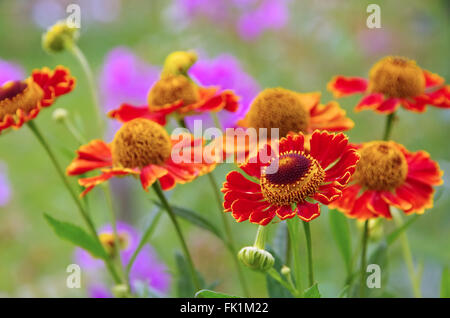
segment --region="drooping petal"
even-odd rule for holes
[[[108,113],[108,116],[117,120],[122,123],[130,121],[137,118],[145,118],[156,122],[162,125],[166,125],[166,114],[163,112],[150,112],[148,106],[135,106],[128,104],[124,103],[117,109],[113,110]]]
[[[87,144],[80,147],[77,151],[77,156],[69,165],[66,169],[66,174],[72,176],[81,174],[98,168],[107,167],[112,165],[112,160],[110,147],[104,141],[96,139],[92,141]]]
[[[46,67],[39,69],[33,71],[31,76],[34,82],[40,86],[44,92],[44,96],[41,101],[42,107],[47,107],[53,104],[55,98],[68,93],[72,91],[75,87],[76,79],[70,75],[70,71],[66,68],[59,65],[53,70]]]
[[[261,189],[260,185],[245,178],[243,175],[236,171],[232,171],[228,173],[226,177],[226,181],[223,185],[222,192],[225,192],[229,190],[233,190],[241,192],[257,193],[261,193]]]
[[[239,199],[235,201],[234,201],[232,205],[231,206],[232,215],[236,220],[238,222],[242,222],[248,220],[251,214],[256,210],[262,208],[266,207],[269,205],[265,202],[257,202],[249,200],[243,199]]]
[[[355,108],[356,113],[357,112],[368,109],[375,109],[377,108],[383,103],[385,99],[383,94],[377,93],[373,93],[367,95],[362,98]]]
[[[287,218],[292,218],[297,214],[297,210],[292,208],[290,205],[286,205],[279,207],[276,211],[277,216],[282,220],[289,219]]]
[[[82,192],[81,197],[83,197],[96,186],[108,180],[113,177],[118,176],[124,176],[132,174],[138,174],[139,172],[134,171],[130,169],[104,169],[101,175],[93,177],[79,179],[78,182],[81,186],[85,187],[86,189]]]
[[[257,208],[253,209],[249,217],[249,221],[252,223],[258,224],[264,226],[270,223],[275,216],[276,215],[276,211],[278,207],[272,206],[266,207],[268,206],[262,205]]]
[[[310,222],[312,220],[316,218],[320,215],[320,208],[318,203],[314,203],[304,202],[302,203],[297,205],[296,211],[299,218],[306,222]]]
[[[325,131],[323,132],[315,131],[312,136],[310,142],[310,152],[311,156],[317,160],[320,164],[323,169],[325,169],[332,163],[339,159],[342,154],[348,145],[348,140],[346,136],[342,133],[336,134],[331,134]]]
[[[367,89],[368,83],[366,79],[359,77],[353,77],[335,76],[327,85],[327,89],[332,92],[335,98],[347,96],[359,93],[365,93]]]
[[[350,217],[354,217],[360,219],[364,219],[362,220],[373,218],[378,216],[370,210],[368,206],[369,202],[372,200],[372,196],[376,193],[374,191],[367,190],[363,192],[361,196],[354,201],[354,204],[352,209],[348,214]]]
[[[149,165],[143,168],[142,167],[140,174],[140,178],[142,186],[145,191],[148,191],[148,187],[152,185],[156,180],[162,177],[168,173],[168,172],[165,168],[155,165]]]
[[[375,214],[384,217],[388,219],[391,219],[392,217],[389,206],[383,199],[379,192],[375,192],[372,196],[370,201],[368,201],[367,206],[371,212],[372,211]]]
[[[326,104],[327,105],[318,104],[310,110],[309,131],[311,132],[317,129],[319,130],[336,131],[345,131],[350,129],[354,127],[354,122],[350,118],[346,117],[346,111],[340,107],[338,103],[333,101]]]
[[[408,152],[403,148],[406,153],[404,152],[408,165],[408,172],[407,177],[426,184],[433,185],[441,185],[443,182],[442,178],[443,172],[439,167],[438,163],[432,160],[427,152],[423,151],[420,151],[413,153]]]

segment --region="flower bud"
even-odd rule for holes
[[[238,254],[238,257],[243,264],[252,269],[264,272],[268,270],[273,267],[275,261],[273,256],[268,252],[262,249],[260,249],[254,246],[248,246],[241,249]]]
[[[60,108],[58,108],[53,111],[52,116],[53,120],[58,121],[56,122],[61,122],[65,120],[68,116],[68,112],[66,109]]]
[[[112,289],[112,291],[113,295],[117,298],[126,298],[130,297],[130,292],[128,286],[124,284],[118,284],[120,285],[115,285]]]
[[[175,51],[168,55],[165,60],[163,70],[161,74],[161,78],[164,78],[168,76],[179,75],[187,75],[189,68],[197,61],[197,56],[195,52],[189,51]]]
[[[281,274],[284,276],[289,276],[291,272],[291,269],[285,265],[283,265],[281,269]]]
[[[43,34],[42,39],[42,45],[45,50],[50,53],[57,53],[62,51],[66,49],[72,45],[76,41],[78,37],[78,29],[74,27],[70,27],[65,20],[56,23],[48,29],[46,33]]]

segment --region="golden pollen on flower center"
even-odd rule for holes
[[[270,88],[264,90],[258,94],[251,104],[247,117],[249,126],[256,129],[263,128],[268,129],[267,136],[270,137],[270,128],[279,128],[279,137],[285,137],[290,131],[297,132],[307,132],[309,121],[309,113],[302,103],[297,93],[283,88]]]
[[[422,69],[418,66],[417,66],[415,61],[400,57],[386,57],[375,64],[370,71],[369,76],[369,91],[375,93],[381,93],[391,97],[401,98],[414,97],[422,94],[425,89],[425,80]]]
[[[261,176],[261,187],[264,198],[271,203],[277,205],[288,205],[294,203],[304,202],[306,198],[314,195],[325,178],[325,172],[316,160],[309,155],[301,152],[293,151],[282,154],[272,160],[271,165],[272,168],[278,166],[278,169],[274,169],[274,173],[268,173],[269,167],[265,167]]]
[[[111,145],[111,149],[114,166],[129,168],[142,168],[150,164],[159,165],[163,163],[170,157],[171,151],[171,141],[169,136],[163,127],[152,121],[141,118],[137,118],[124,124],[116,134]]]
[[[407,175],[408,167],[404,154],[396,147],[394,143],[386,141],[374,141],[364,145],[362,149],[360,149],[360,159],[358,163],[353,177],[358,184],[371,190],[382,191],[390,191],[395,189],[405,181]]]
[[[44,94],[40,86],[30,79],[23,81],[10,81],[6,83],[0,87],[0,121],[2,121],[6,115],[14,116],[19,108],[23,110],[23,111],[28,112],[37,106],[39,102],[42,98]]]
[[[154,106],[162,106],[176,102],[180,100],[183,100],[184,105],[192,104],[199,100],[199,94],[197,86],[191,81],[186,77],[182,75],[173,75],[171,76],[167,76],[158,80],[153,86],[150,90],[148,96],[148,103],[149,107]]]
[[[115,241],[115,235],[112,233],[106,233],[108,232],[99,234],[99,239],[101,243],[105,249],[109,256],[110,255],[114,255],[116,239]],[[119,250],[123,250],[127,248],[129,244],[129,239],[127,234],[125,233],[119,233],[118,236]]]

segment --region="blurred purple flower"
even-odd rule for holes
[[[189,75],[193,78],[200,84],[204,86],[218,86],[222,89],[232,89],[240,98],[240,106],[237,112],[233,113],[226,111],[219,112],[218,116],[223,128],[234,127],[237,121],[245,116],[248,110],[250,103],[260,90],[258,83],[249,75],[244,71],[240,63],[234,56],[227,54],[222,54],[213,59],[200,59],[193,65],[189,71]],[[186,119],[189,127],[192,127],[193,121],[200,119],[203,121],[205,128],[212,125],[212,121],[209,114],[197,116],[191,116]]]
[[[118,47],[111,50],[106,57],[102,69],[99,80],[101,102],[106,112],[119,107],[124,102],[136,105],[142,105],[146,104],[147,93],[151,86],[159,77],[160,68],[148,64],[144,61],[140,59],[130,50],[124,47]],[[117,129],[121,126],[119,122],[110,120],[108,129],[107,136],[111,139]]]
[[[276,30],[284,27],[288,21],[288,11],[287,4],[290,0],[189,0],[175,0],[175,7],[177,12],[182,14],[183,19],[191,20],[201,17],[206,18],[215,23],[220,23],[224,24],[230,22],[236,24],[236,28],[241,38],[248,41],[256,39],[264,32],[271,29]],[[178,14],[176,18],[180,18]]]
[[[15,63],[6,61],[0,59],[0,86],[9,81],[14,80],[21,80],[25,78],[25,70],[19,65]],[[7,176],[7,167],[5,163],[0,162],[0,206],[5,206],[10,200],[11,196],[11,192],[10,183]]]
[[[167,293],[170,285],[170,276],[165,265],[158,259],[153,249],[149,245],[145,245],[135,260],[130,272],[130,280],[132,287],[139,281],[148,283],[151,288],[162,293]],[[122,222],[118,222],[117,227],[118,235],[125,238],[126,247],[120,251],[121,260],[124,265],[128,263],[139,243],[141,235],[131,226]],[[103,270],[104,266],[102,261],[91,256],[87,251],[77,248],[75,252],[75,262],[84,270],[94,272]],[[109,290],[106,294],[104,290],[98,283],[90,287],[89,291],[92,296],[105,295],[109,295]],[[104,234],[113,234],[112,226],[108,225],[99,230],[99,235]]]
[[[10,200],[11,196],[11,192],[10,185],[6,172],[6,166],[4,163],[0,162],[0,206],[3,206],[7,205]]]
[[[100,92],[103,106],[107,112],[116,108],[124,102],[134,104],[141,105],[146,103],[147,93],[151,86],[159,77],[160,68],[148,64],[144,61],[140,59],[130,50],[124,47],[118,47],[111,50],[106,57],[104,62],[99,81]]]
[[[279,0],[264,0],[259,2],[259,6],[253,9],[247,11],[239,18],[238,25],[238,32],[242,38],[249,41],[258,38],[264,31],[272,29],[273,30],[277,30],[282,28],[287,24],[288,18],[288,14],[287,1]]]
[[[25,71],[21,66],[17,64],[12,62],[8,62],[0,59],[0,86],[4,84],[5,82],[13,80],[21,80],[25,78]]]
[[[94,298],[112,298],[113,296],[111,292],[106,286],[100,284],[96,284],[88,287],[88,291],[89,297]]]

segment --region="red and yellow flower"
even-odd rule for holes
[[[336,76],[328,83],[328,89],[333,93],[335,97],[342,97],[357,94],[363,94],[364,96],[355,108],[356,111],[371,109],[379,113],[388,114],[395,112],[401,104],[405,109],[420,113],[425,111],[427,105],[443,108],[450,108],[450,85],[445,85],[444,79],[438,75],[422,69],[416,65],[416,62],[402,57],[393,57],[389,56],[382,59],[373,66],[369,73],[369,78]]]
[[[226,110],[232,112],[236,112],[239,106],[238,101],[238,97],[230,90],[221,90],[217,87],[202,87],[196,84],[187,74],[188,70],[195,62],[197,58],[194,52],[177,51],[172,53],[166,58],[162,72],[159,80],[151,87],[147,97],[147,105],[141,106],[135,106],[128,104],[123,104],[117,109],[110,112],[109,116],[118,120],[124,122],[137,118],[146,118],[158,121],[160,124],[165,125],[167,116],[171,114],[177,114],[178,118],[206,112],[217,112],[222,110]]]
[[[71,76],[69,70],[61,66],[57,66],[54,70],[45,67],[39,70],[34,70],[29,78],[21,81],[10,81],[4,84],[0,88],[0,132],[9,128],[18,129],[25,123],[35,118],[43,108],[49,107],[53,104],[57,97],[71,92],[75,86],[75,78]]]
[[[303,133],[289,135],[283,138],[277,143],[278,151],[274,150],[274,143],[264,145],[255,157],[250,157],[247,162],[239,167],[249,176],[245,176],[239,172],[233,171],[228,174],[222,188],[224,195],[224,206],[225,212],[231,212],[238,223],[247,220],[253,223],[267,226],[277,215],[281,220],[292,218],[296,215],[307,223],[320,215],[319,202],[327,205],[340,197],[344,188],[350,179],[355,169],[359,156],[355,148],[349,145],[347,137],[341,133],[337,134],[315,131],[310,138],[308,151],[304,146],[305,142]],[[270,155],[268,161],[263,158],[264,153]],[[272,170],[275,165],[276,171]]]
[[[346,116],[345,110],[341,108],[337,102],[332,101],[324,105],[320,103],[321,92],[303,93],[299,93],[281,88],[269,88],[261,92],[253,101],[248,112],[243,120],[239,121],[238,125],[242,127],[259,129],[264,128],[268,129],[268,136],[270,136],[270,128],[279,128],[279,137],[286,137],[289,132],[303,132],[305,135],[310,134],[316,130],[325,130],[335,132],[339,132],[349,130],[354,127],[354,122]]]
[[[438,164],[430,158],[429,154],[423,151],[410,152],[403,146],[392,141],[374,141],[355,146],[359,149],[361,157],[349,186],[344,189],[342,197],[332,203],[330,207],[336,208],[351,217],[362,219],[368,219],[380,217],[391,219],[391,206],[401,210],[408,214],[416,213],[420,214],[433,206],[433,199],[434,191],[433,187],[443,183],[442,177],[443,173],[439,168]]]
[[[89,171],[100,169],[101,174],[97,176],[79,179],[79,184],[87,189],[81,195],[85,195],[96,186],[116,176],[125,176],[130,175],[139,177],[143,188],[147,190],[154,182],[159,181],[163,190],[170,190],[178,183],[182,184],[192,181],[197,177],[214,169],[215,165],[211,160],[206,160],[203,155],[204,140],[200,139],[194,139],[192,135],[180,135],[171,138],[163,127],[156,122],[143,118],[138,118],[125,123],[116,133],[112,143],[108,144],[101,140],[94,140],[78,149],[77,156],[67,168],[66,173],[71,176],[83,174]],[[187,153],[188,159],[184,161],[173,160],[171,155],[176,152],[185,159]]]

